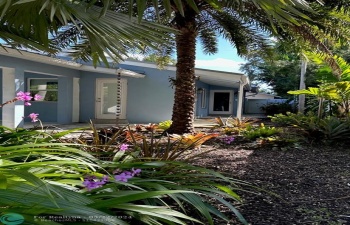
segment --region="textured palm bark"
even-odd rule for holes
[[[177,15],[176,20],[177,27],[180,33],[176,35],[177,62],[176,67],[175,94],[172,119],[173,123],[167,132],[174,133],[180,134],[187,133],[193,133],[194,129],[193,128],[194,113],[195,107],[195,62],[196,38],[197,34],[195,16],[195,12],[191,10],[187,10],[184,17]]]

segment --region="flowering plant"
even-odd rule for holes
[[[109,177],[106,175],[104,175],[102,179],[97,179],[97,177],[95,176],[88,176],[84,178],[83,186],[89,191],[93,190],[94,189],[99,188],[106,184],[109,180]],[[121,182],[128,182],[128,179],[130,179],[140,174],[141,173],[141,169],[136,169],[132,168],[131,171],[123,171],[123,172],[119,174],[114,176],[115,180]]]
[[[229,145],[235,140],[234,136],[226,136],[222,138],[221,137],[221,141],[226,144]]]
[[[28,101],[30,101],[33,99],[36,101],[42,99],[42,96],[38,95],[40,94],[35,94],[33,98],[30,93],[31,92],[25,92],[19,91],[14,99],[7,101],[4,103],[0,104],[0,107],[2,107],[8,104],[13,103],[17,101],[23,101],[25,106],[29,106],[32,104]],[[32,122],[36,122],[39,121],[38,116],[39,114],[36,113],[32,113],[27,116],[30,118],[31,118]]]

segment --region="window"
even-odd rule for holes
[[[203,89],[201,95],[201,108],[206,108],[206,89]]]
[[[38,79],[31,78],[29,79],[28,80],[28,89],[32,96],[36,95],[34,94],[38,94],[43,97],[39,100],[37,101],[57,101],[58,99],[58,79],[48,79],[44,78],[42,79],[38,78]]]

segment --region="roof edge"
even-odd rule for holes
[[[46,56],[26,51],[13,49],[9,48],[0,48],[0,55],[2,55],[17,58],[26,60],[36,62],[67,68],[83,71],[102,73],[116,75],[120,74],[122,76],[126,76],[138,78],[142,78],[146,76],[129,70],[112,68],[97,67],[86,65],[81,64],[76,62],[63,59]]]

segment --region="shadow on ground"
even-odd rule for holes
[[[277,149],[262,148],[250,149],[242,144],[229,146],[228,148],[218,148],[205,157],[194,164],[214,169],[230,177],[247,181],[267,191],[256,194],[239,192],[244,202],[237,207],[251,225],[279,225],[306,224],[315,225],[330,224],[335,225],[350,224],[350,149],[339,149],[322,146],[312,146],[296,148],[285,151]],[[267,192],[275,193],[279,198]],[[241,224],[233,221],[229,224]]]

